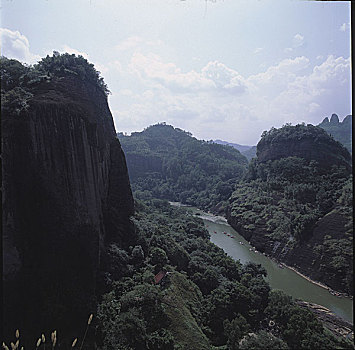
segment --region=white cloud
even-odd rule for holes
[[[263,52],[263,48],[259,47],[260,48],[256,48],[254,51],[254,54],[257,54],[261,52],[262,50]]]
[[[109,68],[111,68],[115,70],[120,73],[124,72],[123,71],[122,65],[120,61],[116,60],[110,63],[109,64]]]
[[[344,32],[348,29],[350,29],[350,22],[348,23],[343,23],[339,28],[340,31]]]
[[[217,61],[209,62],[201,71],[203,76],[213,82],[214,84],[220,91],[227,92],[234,94],[240,94],[244,93],[248,89],[248,85],[246,80],[236,71]]]
[[[173,63],[165,63],[158,55],[152,54],[144,55],[141,53],[136,52],[132,57],[129,67],[132,73],[136,74],[143,81],[152,83],[152,86],[162,86],[178,93],[187,93],[192,91],[207,90],[212,88],[215,86],[213,81],[194,71],[194,70],[184,73]]]
[[[85,59],[89,60],[89,55],[86,53],[82,51],[80,51],[67,45],[63,45],[62,48],[61,52],[64,53],[74,54],[78,56],[80,55],[84,57]]]
[[[132,96],[133,94],[132,90],[128,89],[122,89],[120,91],[119,89],[119,93],[122,95],[127,96]]]
[[[305,37],[300,34],[299,33],[295,35],[294,36],[292,40],[292,47],[288,47],[284,49],[285,54],[286,53],[290,53],[297,49],[298,48],[303,46],[305,42],[304,38]]]
[[[24,62],[32,64],[36,62],[42,58],[38,55],[34,54],[30,51],[30,45],[28,40],[26,36],[22,35],[19,31],[14,31],[4,28],[0,28],[0,30],[1,54],[9,58],[13,58],[18,60]]]
[[[104,74],[108,72],[109,71],[109,67],[106,65],[101,64],[99,63],[95,63],[95,67],[100,73]]]
[[[346,59],[342,57],[335,58],[334,56],[329,56],[322,64],[315,66],[309,75],[296,76],[288,85],[287,89],[278,95],[272,102],[271,110],[274,110],[284,116],[285,121],[298,122],[303,118],[315,123],[319,122],[320,115],[326,115],[342,109],[346,111],[350,110],[350,94],[351,89],[350,72],[350,58]]]
[[[117,45],[115,47],[116,50],[119,51],[125,51],[136,47],[143,42],[142,38],[138,36],[132,36],[122,41]]]
[[[253,84],[255,92],[269,95],[275,95],[286,89],[289,83],[293,81],[297,75],[298,75],[309,66],[309,59],[303,56],[292,59],[285,59],[281,61],[278,65],[269,67],[266,71],[249,77],[248,82]]]
[[[293,39],[293,47],[296,48],[302,46],[304,43],[304,37],[300,34],[296,34]]]
[[[309,113],[313,114],[314,113],[319,111],[321,107],[320,105],[314,102],[313,102],[309,104],[309,108],[308,109]]]
[[[133,96],[127,96],[130,102],[123,107],[122,100],[128,92],[121,92],[117,99],[117,108],[113,109],[119,131],[138,131],[151,124],[163,121],[192,132],[196,137],[207,139],[219,138],[245,144],[256,144],[262,132],[272,126],[279,127],[287,122],[298,123],[303,121],[319,123],[322,116],[336,112],[340,115],[349,113],[350,95],[350,59],[330,56],[309,70],[310,60],[304,56],[283,60],[276,65],[266,68],[263,73],[245,77],[232,68],[218,61],[212,61],[200,70],[184,72],[174,63],[165,61],[157,55],[136,53],[132,57],[129,69],[123,65],[122,70],[139,84],[141,92],[133,88]],[[111,96],[112,102],[117,97]]]
[[[118,44],[114,47],[115,50],[121,54],[122,54],[131,50],[136,51],[134,50],[139,50],[145,48],[157,47],[161,47],[164,43],[163,41],[159,39],[155,40],[146,40],[145,38],[135,35],[137,36],[131,36],[123,40]]]

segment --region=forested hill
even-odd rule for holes
[[[347,150],[320,128],[310,125],[287,125],[282,128],[264,132],[257,146],[257,157],[250,164],[246,181],[240,182],[231,197],[228,218],[230,223],[259,250],[300,269],[304,273],[314,279],[325,283],[334,289],[344,291],[351,294],[353,290],[352,255],[352,193],[351,156]]]
[[[352,152],[352,115],[348,115],[344,118],[342,122],[339,121],[339,117],[335,114],[332,114],[330,121],[327,116],[318,126],[322,128],[336,140],[340,142],[347,148],[349,152]]]
[[[132,188],[137,198],[143,199],[158,198],[176,201],[208,209],[218,206],[221,210],[234,189],[235,184],[240,180],[247,168],[247,159],[237,150],[231,147],[198,140],[189,133],[170,125],[159,124],[148,127],[144,131],[134,133],[130,136],[118,135],[126,156]]]

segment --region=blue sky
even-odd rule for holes
[[[256,144],[263,130],[281,126],[288,122],[295,124],[301,122],[317,124],[326,116],[337,113],[341,119],[351,112],[350,31],[350,2],[293,1],[281,0],[220,0],[214,1],[194,0],[25,0],[1,0],[1,54],[31,64],[54,50],[82,54],[101,72],[111,91],[109,102],[117,131],[130,132],[139,131],[151,124],[163,121],[191,132],[199,139],[218,139],[250,145]]]

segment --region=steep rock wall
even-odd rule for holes
[[[228,223],[255,247],[259,251],[277,260],[297,269],[298,271],[316,281],[320,281],[335,290],[351,294],[353,288],[343,281],[346,279],[338,277],[348,276],[347,281],[352,280],[353,271],[338,271],[329,267],[329,262],[330,258],[326,251],[315,255],[314,247],[319,244],[323,244],[324,238],[327,234],[333,239],[339,240],[345,238],[347,219],[339,210],[335,209],[331,213],[319,219],[312,231],[311,237],[309,240],[302,242],[294,247],[288,245],[288,242],[282,241],[276,241],[269,238],[266,229],[264,225],[256,225],[255,229],[251,231],[244,229],[243,223],[238,222],[237,218],[231,215],[230,210],[227,211],[227,217]]]
[[[44,327],[52,330],[64,324],[69,328],[77,322],[84,323],[88,313],[93,310],[98,280],[104,267],[102,263],[106,247],[111,241],[123,245],[128,245],[134,241],[134,235],[129,219],[134,209],[124,154],[116,137],[111,114],[108,107],[106,96],[94,86],[75,78],[54,78],[50,83],[43,83],[36,87],[29,110],[18,115],[2,115],[3,179],[3,227],[4,281],[5,333],[13,327],[36,331]]]

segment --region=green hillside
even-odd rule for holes
[[[142,132],[134,133],[130,136],[118,135],[125,154],[132,187],[136,197],[141,199],[158,198],[181,202],[206,209],[217,208],[223,209],[226,201],[233,191],[235,185],[245,173],[247,165],[247,159],[237,150],[231,147],[198,140],[189,133],[169,125],[158,124],[149,127]]]

